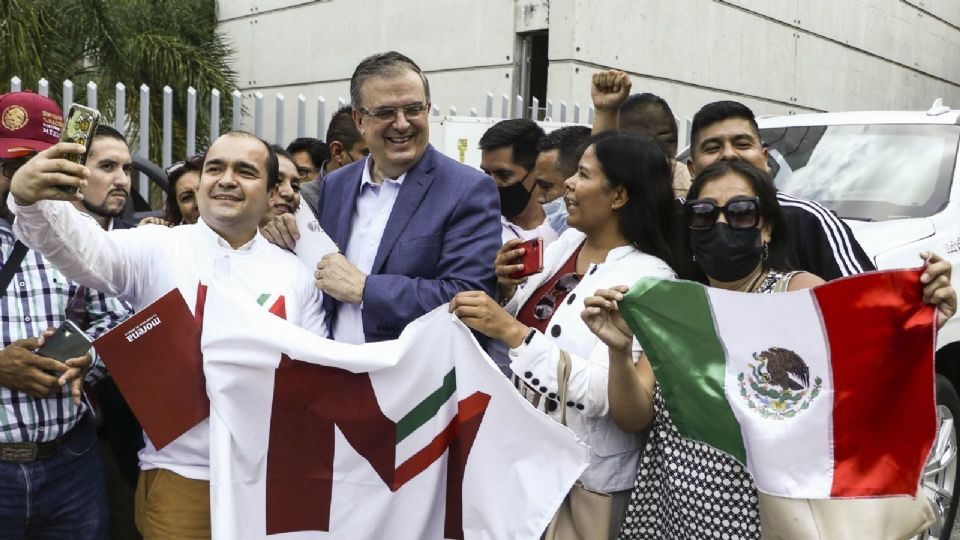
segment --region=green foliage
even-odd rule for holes
[[[204,149],[209,143],[209,96],[212,89],[221,90],[221,132],[230,127],[231,112],[229,93],[236,86],[235,74],[230,65],[231,48],[217,31],[216,0],[0,0],[0,48],[0,91],[7,91],[10,77],[20,76],[24,89],[35,89],[41,76],[51,82],[50,96],[62,102],[62,81],[68,79],[74,82],[74,101],[86,103],[86,84],[91,80],[99,86],[98,107],[108,122],[114,123],[115,84],[122,81],[126,86],[127,135],[135,148],[138,140],[140,102],[139,87],[145,83],[150,89],[150,158],[160,164],[162,148],[162,98],[164,84],[173,89],[173,160],[185,158],[186,106],[187,87],[197,89],[197,149]]]

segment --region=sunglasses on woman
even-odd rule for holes
[[[183,161],[177,162],[172,164],[165,169],[165,173],[168,177],[185,166],[188,161],[197,169],[201,168],[205,157],[205,152],[203,152],[192,156]]]
[[[688,228],[696,230],[707,230],[713,227],[722,212],[729,227],[740,229],[749,229],[757,226],[759,222],[759,199],[755,197],[737,197],[728,201],[725,205],[721,206],[712,201],[706,200],[693,200],[685,202],[684,207]]]
[[[546,292],[540,300],[535,305],[533,311],[534,318],[538,320],[546,320],[551,318],[555,310],[557,296],[568,292],[575,288],[580,280],[580,276],[573,272],[561,276],[556,282],[552,290]]]

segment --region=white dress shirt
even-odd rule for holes
[[[322,336],[326,336],[321,293],[315,286],[311,272],[296,256],[269,243],[258,233],[244,246],[236,250],[201,220],[196,225],[183,225],[171,228],[155,225],[107,232],[95,221],[85,216],[66,201],[43,201],[24,207],[16,205],[11,196],[7,204],[17,216],[13,231],[25,244],[45,255],[63,274],[81,284],[128,301],[139,311],[173,289],[178,288],[190,309],[195,309],[199,284],[215,282],[250,295],[251,301],[263,294],[284,296],[288,321]],[[190,479],[209,480],[209,422],[204,420],[161,450],[157,450],[148,439],[139,456],[142,470],[164,468]],[[171,396],[175,396],[177,389],[170,388]]]
[[[370,171],[372,161],[368,156],[364,165],[356,206],[353,214],[351,232],[346,251],[344,256],[364,274],[370,275],[386,225],[406,175],[402,174],[396,179],[384,179],[383,184],[377,184],[373,181]],[[333,339],[340,342],[355,344],[362,344],[366,341],[363,329],[362,304],[341,303],[333,323]]]

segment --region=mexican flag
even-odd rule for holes
[[[530,406],[480,349],[469,330],[442,306],[409,325],[398,340],[354,346],[324,339],[284,321],[282,309],[269,313],[252,301],[211,285],[206,297],[202,345],[204,368],[210,400],[212,526],[214,539],[330,539],[433,538],[438,539],[539,538],[562,500],[589,462],[589,451],[569,430]]]
[[[937,428],[934,391],[935,308],[922,303],[918,269],[870,273],[838,280],[807,290],[775,294],[747,294],[706,287],[693,282],[647,279],[637,282],[619,305],[651,363],[673,422],[684,437],[701,441],[728,453],[749,468],[759,491],[778,496],[809,499],[914,495]]]

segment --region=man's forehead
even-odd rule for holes
[[[558,161],[559,153],[559,149],[548,150],[539,152],[535,164],[535,168],[545,173],[556,167]]]
[[[278,168],[280,173],[284,173],[289,175],[298,176],[298,171],[296,163],[290,159],[285,156],[278,156]]]
[[[126,161],[133,161],[129,149],[125,142],[112,137],[99,137],[92,140],[90,148],[90,154],[91,158],[109,157],[114,159],[118,159]]]
[[[559,149],[553,148],[554,149],[545,150],[538,153],[537,160],[538,162],[549,163],[553,162],[557,160],[559,156]]]
[[[414,99],[425,100],[425,89],[421,77],[415,72],[411,70],[405,70],[394,73],[379,75],[373,75],[363,82],[360,90],[364,103],[373,106],[384,104],[392,105],[392,101]],[[397,105],[406,105],[411,103],[405,102]]]
[[[748,120],[741,118],[730,118],[711,124],[702,128],[700,137],[701,141],[711,138],[714,139],[718,138],[725,139],[740,137],[745,135],[755,139],[757,136],[751,124]]]
[[[481,150],[481,160],[482,162],[491,164],[491,166],[505,166],[516,165],[513,161],[513,148],[509,145],[499,147],[484,149]]]
[[[250,136],[238,135],[223,135],[214,142],[210,147],[206,155],[206,161],[218,160],[227,161],[235,161],[242,160],[247,161],[251,159],[263,160],[268,152],[262,142]]]

